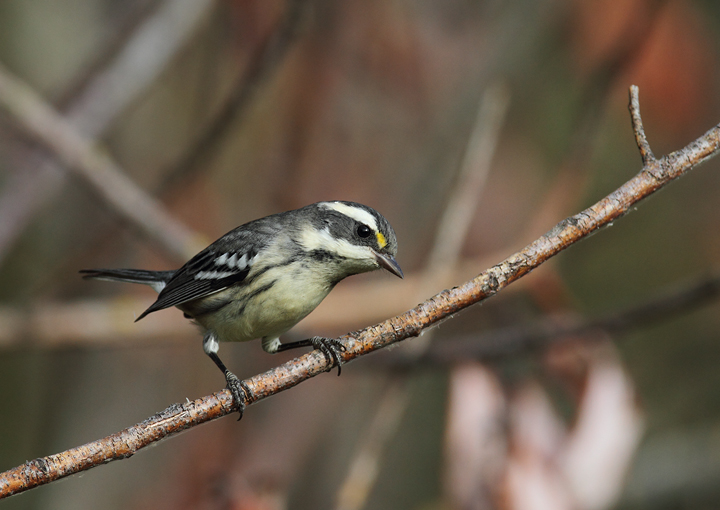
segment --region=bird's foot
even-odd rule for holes
[[[248,386],[230,371],[225,371],[225,375],[228,389],[231,393],[234,401],[237,407],[237,411],[240,416],[238,420],[242,419],[246,405],[252,394]]]
[[[339,377],[341,373],[341,368],[343,361],[340,353],[347,351],[345,346],[340,340],[321,337],[314,337],[308,340],[313,347],[313,348],[321,351],[329,361],[333,363],[329,370],[330,372],[333,367],[337,367]]]

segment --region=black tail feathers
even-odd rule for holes
[[[144,284],[148,285],[158,292],[160,292],[176,271],[156,271],[133,269],[90,269],[78,271],[83,275],[83,279],[92,279]]]

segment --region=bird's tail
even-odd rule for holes
[[[83,270],[79,271],[85,279],[92,279],[144,284],[151,286],[159,294],[176,271],[157,271],[133,269],[91,269],[89,270]]]

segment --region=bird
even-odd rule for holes
[[[83,278],[145,284],[158,292],[157,298],[136,320],[163,309],[177,307],[202,330],[204,351],[223,373],[241,419],[251,391],[225,365],[218,356],[219,342],[240,342],[261,339],[262,348],[270,354],[300,347],[312,347],[321,351],[339,374],[345,347],[339,340],[316,336],[305,340],[282,343],[280,337],[316,308],[338,282],[352,275],[383,269],[402,279],[404,274],[397,260],[397,239],[391,224],[376,210],[360,203],[345,201],[324,201],[250,221],[230,231],[201,251],[177,270],[103,269],[82,269]]]

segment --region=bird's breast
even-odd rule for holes
[[[320,272],[311,270],[304,263],[295,262],[284,267],[266,271],[255,278],[251,285],[228,289],[222,292],[234,296],[228,304],[214,314],[196,317],[196,321],[206,328],[215,331],[221,341],[245,341],[258,338],[278,336],[285,333],[317,307],[335,285]]]

